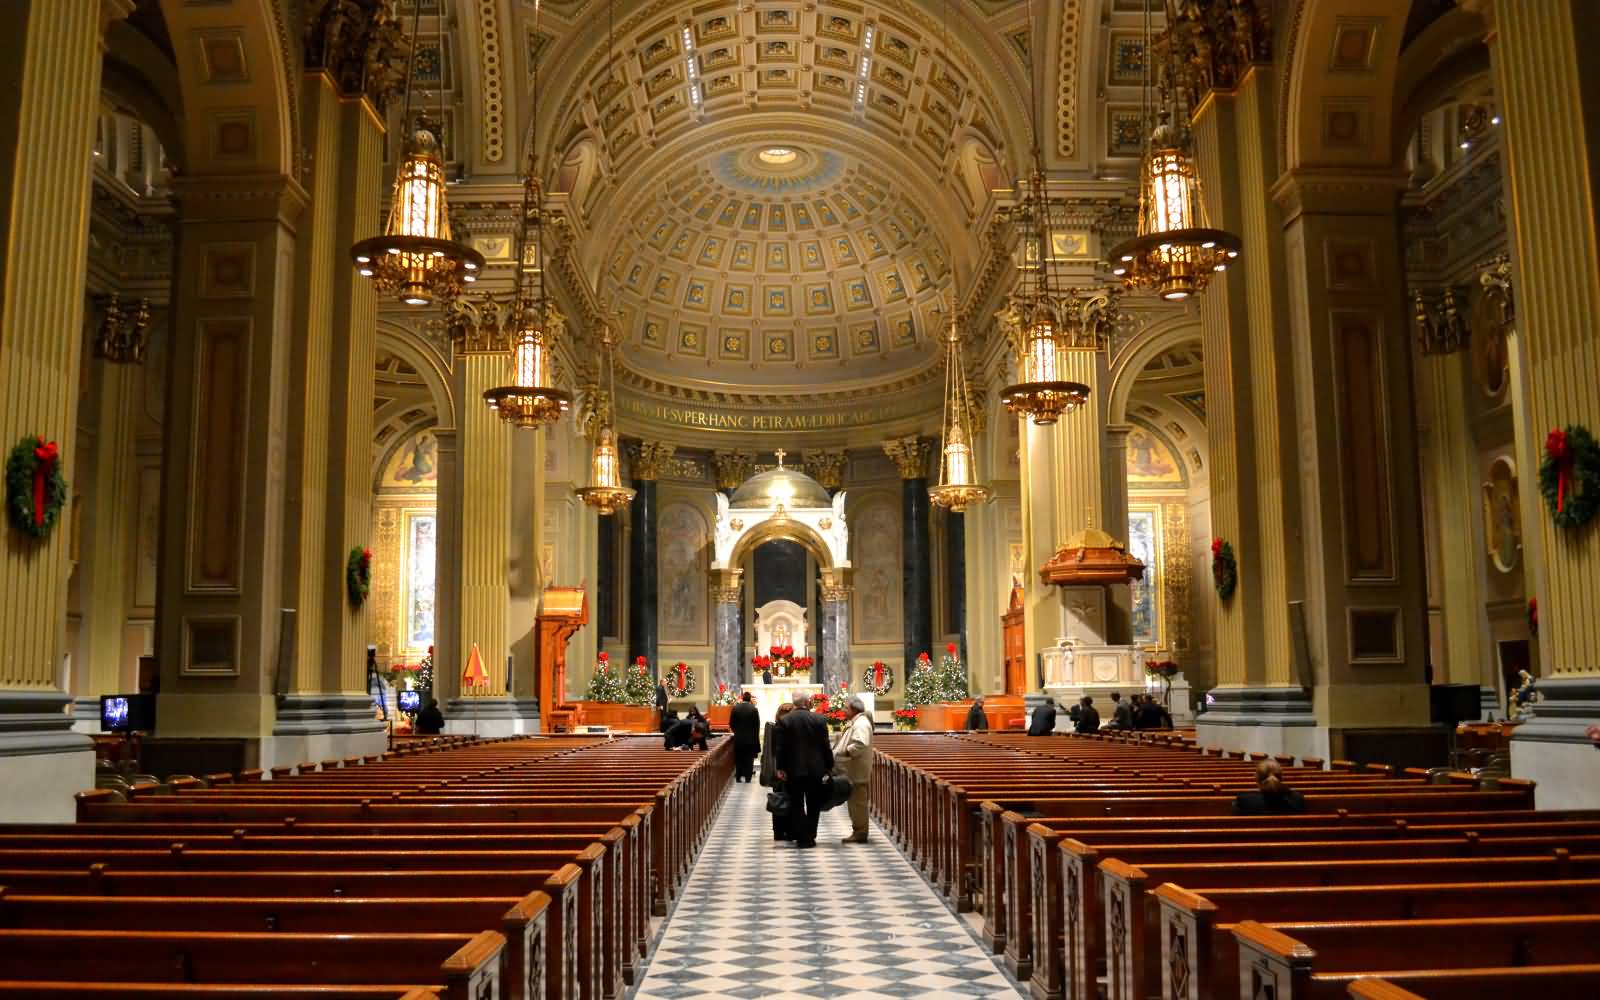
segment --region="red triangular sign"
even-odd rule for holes
[[[463,685],[468,688],[475,688],[486,685],[489,679],[481,658],[478,646],[474,642],[463,675]]]

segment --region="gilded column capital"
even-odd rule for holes
[[[400,20],[388,0],[310,0],[305,20],[304,53],[307,70],[327,72],[343,96],[364,96],[381,113],[389,100],[404,91],[407,62],[412,48]]]
[[[846,585],[825,585],[821,589],[821,598],[824,603],[841,602],[849,600],[853,592],[853,587]]]
[[[715,450],[712,455],[712,460],[717,488],[725,490],[736,489],[753,475],[756,458],[755,452],[742,450]]]
[[[1252,65],[1271,61],[1270,45],[1273,33],[1269,4],[1260,0],[1189,0],[1180,6],[1182,11],[1157,38],[1154,53],[1148,55],[1152,66],[1161,67],[1162,87],[1173,86],[1183,92],[1188,107],[1197,107],[1208,93],[1215,89],[1228,89],[1237,86]],[[1168,79],[1167,65],[1175,66],[1175,79]],[[1166,54],[1174,49],[1176,58],[1169,60]]]
[[[715,600],[718,605],[739,605],[743,591],[741,586],[730,586],[728,587],[717,587],[715,591]]]
[[[802,451],[802,469],[825,488],[831,491],[839,489],[842,484],[847,454],[845,450],[806,449]]]
[[[914,435],[885,441],[882,446],[886,455],[895,463],[900,476],[903,480],[927,478],[928,459],[932,449],[930,441]]]
[[[676,444],[645,440],[630,443],[629,451],[632,462],[632,478],[636,480],[649,481],[658,480],[668,468],[676,450]]]

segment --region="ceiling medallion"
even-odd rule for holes
[[[760,150],[757,155],[758,159],[771,166],[785,166],[794,162],[798,157],[798,152],[792,148],[776,146]]]

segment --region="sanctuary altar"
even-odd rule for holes
[[[824,691],[823,685],[809,682],[793,682],[765,684],[758,682],[745,687],[759,711],[764,730],[765,724],[774,720],[779,706],[788,701],[798,692],[815,696]],[[852,695],[860,697],[864,704],[868,717],[872,719],[875,706],[874,695],[870,692],[859,692],[851,691]]]

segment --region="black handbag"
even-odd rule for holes
[[[771,813],[781,815],[787,815],[790,811],[790,803],[787,791],[779,788],[768,793],[766,800],[766,810]]]
[[[852,791],[852,783],[844,774],[834,774],[825,779],[825,786],[826,797],[823,809],[825,811],[835,808],[847,802]]]

